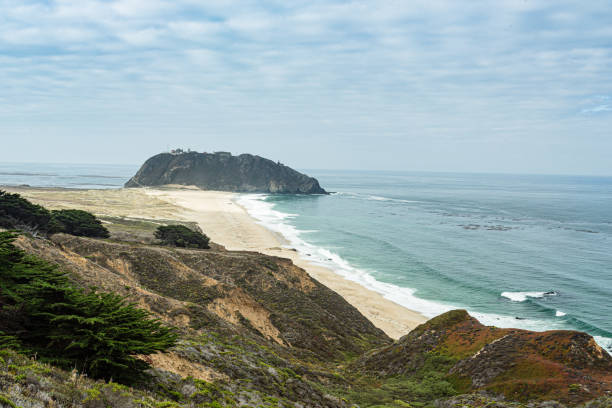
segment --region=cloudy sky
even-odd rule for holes
[[[461,1],[415,0],[345,1],[103,0],[0,0],[0,162],[140,163],[152,154],[177,146],[202,151],[224,150],[256,153],[301,169],[322,168],[583,174],[612,174],[612,8],[609,0],[570,1],[530,0]]]

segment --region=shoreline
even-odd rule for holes
[[[187,220],[197,222],[200,227],[214,242],[224,246],[229,250],[253,251],[275,256],[292,259],[293,263],[302,268],[313,278],[336,292],[357,309],[377,327],[381,329],[391,338],[398,339],[429,319],[423,315],[387,299],[381,294],[343,277],[330,268],[318,265],[303,258],[295,249],[282,248],[289,243],[281,234],[270,230],[262,225],[248,213],[246,209],[236,202],[239,193],[184,189],[147,189],[143,190],[146,195],[172,204],[183,209],[182,214],[176,214]]]
[[[231,249],[254,251],[290,259],[322,284],[333,290],[355,307],[374,324],[393,338],[399,338],[430,317],[451,309],[437,311],[439,305],[456,308],[414,297],[405,302],[402,294],[376,286],[380,281],[372,281],[371,286],[352,279],[351,275],[344,275],[342,268],[335,270],[334,265],[326,266],[327,262],[312,264],[320,259],[306,259],[307,251],[288,234],[286,241],[280,234],[284,229],[274,232],[276,225],[262,226],[259,215],[241,193],[205,191],[195,187],[171,185],[153,188],[134,188],[84,189],[71,188],[3,185],[0,190],[19,194],[36,204],[42,205],[50,210],[71,209],[81,209],[102,217],[123,219],[129,222],[141,219],[149,222],[166,224],[180,222],[190,226],[199,225],[213,240]],[[508,328],[517,328],[536,331],[553,330],[584,330],[568,324],[556,325],[559,320],[536,318],[518,319],[515,314],[467,311],[485,325]],[[605,334],[592,334],[596,342],[608,352],[612,354],[612,337]],[[283,243],[302,249],[302,256],[294,250],[282,247]],[[431,303],[412,306],[415,300]],[[247,211],[234,201],[236,199],[246,207]],[[424,314],[413,310],[422,310]],[[150,230],[145,235],[152,235]]]
[[[48,187],[3,186],[7,191],[19,193],[31,201],[53,210],[72,208],[82,209],[100,216],[138,218],[168,222],[174,221],[195,222],[212,241],[225,247],[229,250],[252,251],[289,259],[296,265],[304,269],[310,276],[337,293],[391,338],[398,339],[429,319],[420,313],[400,305],[386,298],[382,294],[343,277],[330,268],[315,264],[304,258],[294,249],[283,248],[288,242],[282,235],[263,226],[235,201],[241,193],[202,190],[197,187],[169,185],[155,188],[79,189],[68,189]]]

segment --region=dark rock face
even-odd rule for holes
[[[203,189],[224,191],[296,194],[328,194],[325,190],[321,188],[317,180],[283,165],[261,157],[248,154],[236,156],[224,152],[206,153],[189,152],[180,154],[162,153],[149,158],[132,178],[126,183],[125,187],[157,186],[170,184],[189,185],[194,185]]]

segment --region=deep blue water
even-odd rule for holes
[[[612,178],[594,177],[333,171],[307,171],[317,178],[325,189],[336,192],[328,196],[286,196],[244,195],[239,200],[261,223],[283,234],[304,257],[332,268],[342,275],[380,292],[392,300],[430,316],[458,307],[466,308],[484,323],[507,327],[519,327],[537,330],[556,329],[579,329],[594,335],[599,343],[612,351]],[[6,164],[0,164],[0,185],[55,186],[77,188],[120,188],[136,171],[138,166],[32,164]]]

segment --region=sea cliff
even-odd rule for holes
[[[132,178],[126,183],[124,187],[158,186],[171,184],[196,186],[206,190],[212,190],[238,192],[278,193],[289,194],[327,194],[317,180],[279,163],[255,155],[245,154],[234,156],[227,152],[206,153],[188,152],[182,152],[176,153],[162,153],[149,158]]]

